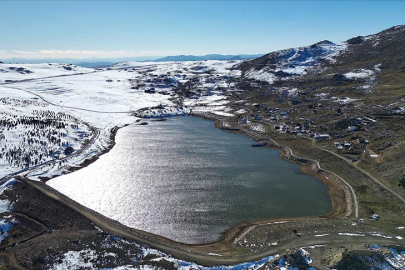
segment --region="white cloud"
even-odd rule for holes
[[[10,50],[0,50],[0,59],[19,58],[39,59],[44,58],[50,59],[53,58],[71,58],[75,59],[92,58],[94,57],[99,58],[107,58],[130,57],[155,56],[162,56],[184,54],[184,52],[175,50],[169,51],[150,51],[116,50],[111,51],[99,50],[40,50],[32,51]]]

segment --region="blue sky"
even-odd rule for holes
[[[15,57],[34,58],[79,58],[96,57],[159,56],[183,54],[191,54],[200,55],[213,53],[230,54],[248,54],[265,53],[286,48],[309,45],[327,39],[336,42],[342,41],[355,36],[373,34],[395,25],[405,24],[405,1],[214,1],[194,1],[0,1],[0,59]]]

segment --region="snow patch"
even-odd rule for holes
[[[357,237],[362,236],[366,236],[364,234],[360,234],[350,233],[338,233],[338,235],[343,236],[353,236]]]
[[[372,233],[371,235],[373,236],[386,238],[387,239],[391,239],[394,237],[389,236],[385,236],[379,233]]]
[[[303,256],[305,260],[307,265],[311,264],[312,262],[312,257],[311,259],[310,254],[309,252],[302,248],[300,248],[300,252],[302,256]]]
[[[332,97],[331,99],[335,102],[339,103],[341,105],[352,103],[355,101],[359,100],[357,99],[355,99],[347,97]]]
[[[51,269],[55,270],[76,269],[96,269],[92,261],[96,260],[97,259],[97,255],[95,250],[87,249],[86,250],[78,251],[69,251],[63,255],[63,258],[55,264],[53,266]]]
[[[248,72],[247,78],[249,79],[253,79],[255,80],[269,82],[267,83],[272,84],[277,80],[277,76],[275,74],[267,72],[264,70],[255,71],[257,70],[252,70]]]
[[[396,269],[404,269],[405,267],[405,251],[398,252],[396,249],[390,248],[389,247],[390,253],[385,256],[386,261],[393,267]]]
[[[7,219],[4,218],[0,220],[0,243],[6,238],[8,237],[8,231],[16,221],[14,220],[16,219],[8,219],[11,217],[7,217]]]
[[[364,79],[372,77],[375,73],[374,71],[366,69],[358,69],[344,74],[344,76],[348,79],[353,79],[355,80],[360,79]]]
[[[242,108],[243,109],[240,109],[236,111],[235,110],[235,114],[242,114],[246,113],[246,110]]]
[[[190,113],[190,109],[189,108],[177,107],[159,107],[155,108],[151,108],[143,110],[137,111],[139,112],[134,113],[135,116],[143,118],[151,118],[168,117],[173,116],[186,115]]]
[[[8,212],[12,210],[12,203],[9,201],[5,199],[0,199],[0,213]],[[5,190],[10,190],[12,186],[16,183],[16,180],[12,178],[5,182],[0,185],[0,195],[3,195]]]
[[[173,263],[175,268],[181,270],[189,270],[193,269],[198,270],[238,270],[243,269],[256,270],[260,269],[268,262],[273,260],[280,255],[269,256],[257,261],[241,263],[236,265],[224,266],[216,266],[208,267],[199,265],[195,263],[185,261],[176,259],[169,255],[159,251],[150,248],[143,249],[143,256],[150,254],[156,255],[161,257],[153,260],[158,261],[165,260],[169,262]],[[137,266],[133,266],[127,265],[129,266],[121,266],[113,268],[113,270],[146,269],[157,269],[153,266],[149,265],[144,265],[141,267]],[[216,256],[221,256],[218,254],[211,254],[209,255]]]

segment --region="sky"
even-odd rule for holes
[[[109,58],[150,56],[222,54],[263,54],[282,49],[310,45],[325,39],[335,42],[343,41],[356,36],[373,34],[393,26],[405,23],[405,1],[339,1],[335,0],[323,1],[228,1],[224,0],[210,1],[141,1],[30,1],[2,0],[0,4],[0,60],[11,58],[26,58],[30,59],[47,58]]]

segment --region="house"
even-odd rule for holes
[[[363,138],[359,138],[357,139],[358,143],[363,144],[364,144],[364,145],[369,143],[369,141],[367,139]]]
[[[281,125],[276,125],[274,126],[275,130],[281,133],[286,133],[287,129],[288,131],[288,126],[287,126],[283,124],[279,124]]]
[[[269,121],[276,122],[279,120],[278,116],[271,116],[269,119]]]
[[[325,140],[330,138],[330,135],[326,134],[317,134],[319,133],[315,134],[314,138],[318,141]]]
[[[155,88],[151,88],[143,91],[146,93],[152,94],[156,93]]]
[[[263,116],[261,115],[256,115],[258,114],[254,115],[255,120],[262,120],[263,118]]]
[[[334,142],[335,147],[339,150],[342,150],[343,148],[343,146],[338,142]]]

